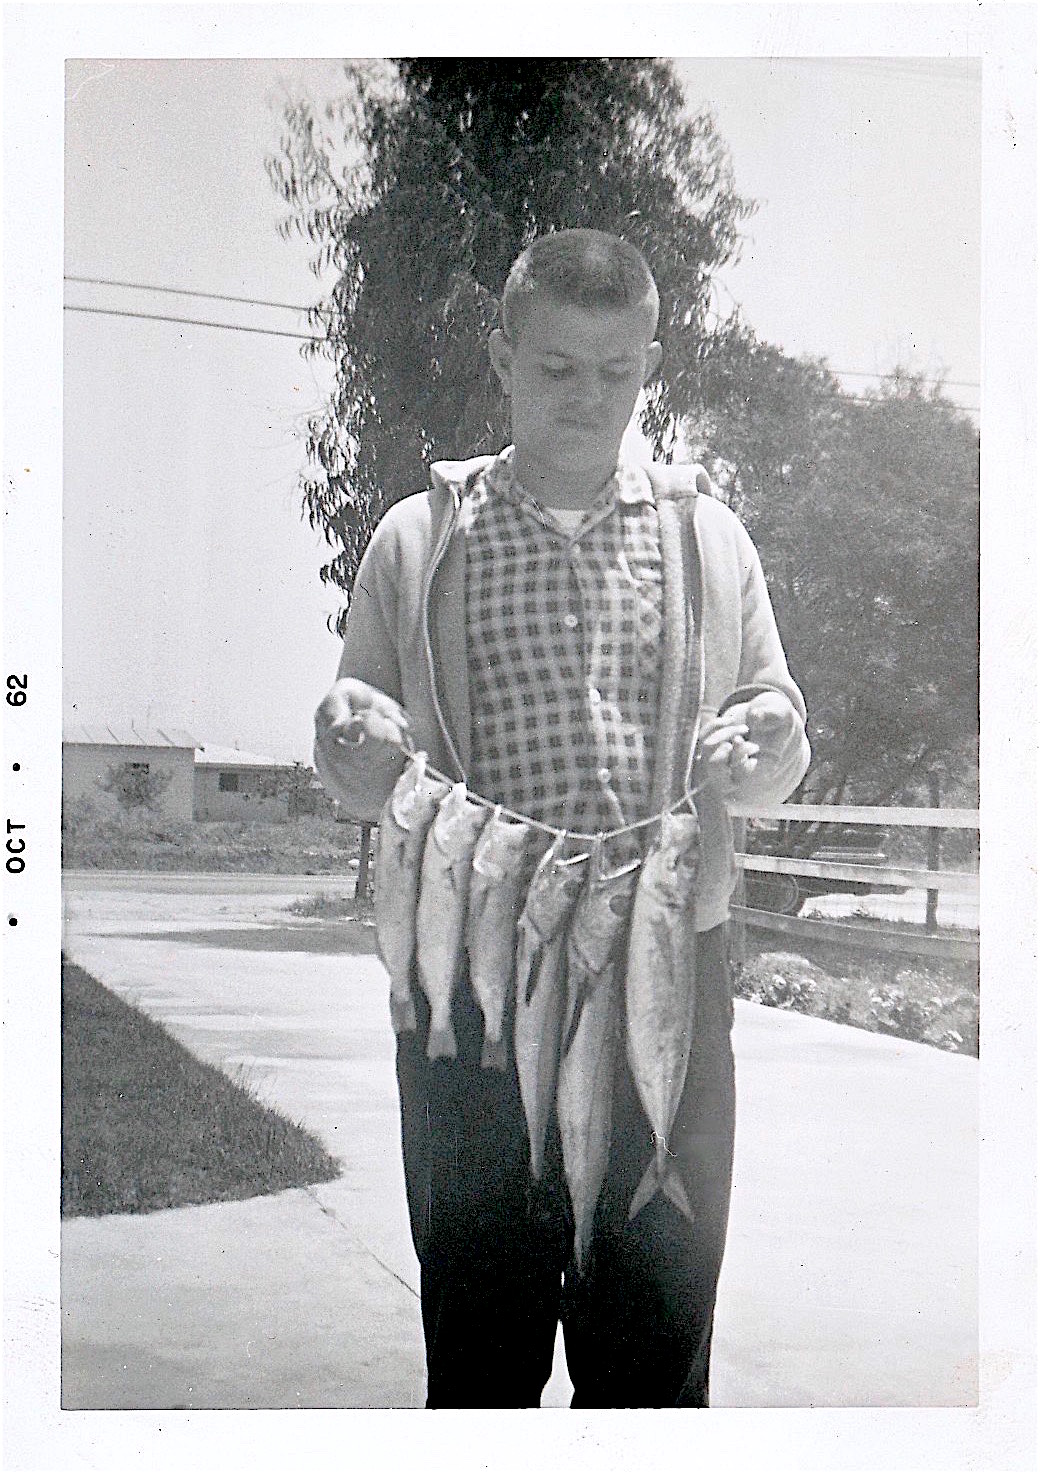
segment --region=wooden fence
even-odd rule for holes
[[[868,924],[803,917],[750,908],[745,903],[745,874],[749,872],[797,876],[818,880],[850,881],[877,887],[893,886],[926,894],[924,920],[934,920],[937,898],[944,894],[978,898],[980,881],[976,872],[945,871],[932,862],[925,869],[894,864],[866,865],[854,862],[752,854],[746,852],[746,820],[833,822],[846,826],[927,829],[937,842],[942,830],[979,830],[978,811],[960,809],[875,807],[835,805],[786,804],[767,808],[735,806],[732,811],[736,824],[740,877],[733,908],[733,958],[741,962],[746,952],[746,928],[805,939],[917,956],[979,961],[979,941],[977,928],[955,936],[905,930],[898,922]],[[938,856],[938,842],[929,846],[931,856]]]
[[[750,872],[863,883],[869,886],[893,886],[926,894],[925,915],[934,917],[937,898],[943,894],[978,898],[980,881],[976,872],[946,871],[931,865],[925,869],[894,864],[866,865],[850,861],[749,854],[745,849],[745,828],[747,819],[793,822],[825,822],[885,828],[924,828],[938,837],[943,830],[979,830],[978,811],[962,809],[914,808],[786,804],[767,808],[733,806],[732,813],[736,822],[739,880],[731,912],[733,920],[731,948],[735,962],[744,960],[747,928],[791,937],[916,956],[979,961],[979,940],[976,928],[954,936],[904,930],[898,922],[874,922],[866,926],[852,921],[825,920],[751,908],[745,904],[745,872]],[[361,826],[357,897],[368,899],[370,888],[369,859],[373,826]]]

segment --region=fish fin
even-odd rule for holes
[[[539,982],[541,957],[539,952],[535,951],[531,957],[526,980],[526,986],[523,990],[525,1006],[530,1006]]]
[[[575,993],[574,1007],[572,1014],[561,1049],[561,1054],[568,1053],[575,1039],[585,1005],[591,994],[594,977],[587,969],[583,968],[580,973]]]
[[[683,1182],[674,1166],[670,1166],[666,1173],[662,1187],[663,1194],[691,1223],[695,1222],[693,1209],[691,1205]]]
[[[396,1035],[405,1032],[414,1032],[417,1028],[417,1019],[414,1001],[410,993],[397,996],[391,991],[390,1000],[390,1012],[392,1025]]]
[[[644,1208],[657,1192],[661,1184],[656,1160],[652,1160],[648,1166],[633,1196],[629,1210],[628,1217],[630,1222]]]
[[[633,1196],[628,1215],[630,1222],[647,1205],[659,1190],[691,1223],[695,1221],[695,1216],[682,1180],[674,1166],[670,1164],[662,1173],[655,1158],[648,1166]]]
[[[482,1049],[481,1067],[485,1069],[493,1069],[505,1073],[508,1068],[508,1046],[505,1038],[501,1037],[496,1040],[485,1038]]]
[[[427,1044],[427,1057],[431,1060],[442,1058],[453,1059],[457,1057],[457,1044],[453,1027],[450,1021],[442,1028],[431,1028]]]

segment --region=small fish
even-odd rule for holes
[[[469,961],[469,980],[485,1021],[481,1067],[506,1071],[508,1064],[508,1048],[504,1033],[506,1008],[514,978],[516,955],[516,928],[522,900],[523,861],[530,832],[528,825],[504,819],[498,809],[487,822],[474,851],[466,927],[466,945]]]
[[[420,985],[431,1007],[427,1055],[430,1059],[457,1057],[457,1044],[450,1014],[463,950],[471,867],[474,850],[487,817],[487,809],[471,801],[464,783],[456,783],[441,802],[427,838],[423,856],[416,922],[418,972]]]
[[[532,1175],[538,1180],[542,1173],[546,1135],[555,1095],[565,997],[563,962],[565,954],[565,927],[581,887],[587,855],[563,857],[564,836],[560,835],[542,857],[530,881],[518,927],[514,1051],[520,1090],[528,1127]]]
[[[567,952],[567,1031],[559,1068],[556,1103],[565,1171],[575,1222],[574,1250],[580,1272],[590,1243],[595,1210],[606,1173],[611,1139],[613,1083],[621,1008],[617,948],[629,918],[640,862],[638,857],[611,874],[601,872],[602,844],[594,847],[589,875],[571,920]]]
[[[426,775],[427,754],[420,752],[409,762],[383,807],[377,831],[374,871],[374,905],[378,953],[390,976],[390,1013],[395,1033],[415,1031],[417,1024],[411,981],[416,945],[416,911],[423,854],[427,833],[442,799],[448,794],[449,785]]]
[[[625,993],[626,1049],[632,1075],[653,1135],[655,1155],[634,1194],[628,1217],[633,1218],[659,1189],[692,1221],[692,1210],[667,1144],[684,1085],[692,1042],[695,1004],[695,936],[688,912],[694,897],[699,857],[700,827],[695,813],[664,814],[658,839],[645,858],[634,899],[627,957]]]

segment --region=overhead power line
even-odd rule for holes
[[[139,311],[72,304],[64,304],[64,311],[148,321],[165,322],[294,339],[303,342],[325,341],[308,334],[279,329],[201,319],[169,314],[148,313]],[[830,372],[839,377],[855,377],[871,379],[894,380],[914,376],[890,372],[855,371],[831,368]],[[290,304],[279,304],[241,297],[232,297],[221,294],[198,292],[189,292],[185,288],[185,294],[257,305],[290,307]],[[921,381],[930,384],[940,383],[945,387],[980,388],[978,382],[928,379]],[[70,281],[96,281],[100,284],[138,286],[134,284],[101,283],[98,279],[66,277]],[[160,291],[178,292],[182,289],[151,287],[142,289]],[[851,393],[848,397],[866,402],[867,396]],[[977,410],[977,405],[960,405],[964,409]],[[305,311],[308,309],[295,307],[291,310]]]
[[[310,335],[283,330],[170,315],[96,307],[65,304],[64,311],[154,321],[205,327],[263,335],[285,337],[308,342],[316,341]]]
[[[63,279],[68,282],[197,297],[207,299],[278,308],[303,313],[314,309],[303,305],[193,289],[130,281],[67,274]],[[838,376],[891,380],[908,377],[902,373],[843,369],[828,365],[829,371]],[[940,383],[948,387],[980,388],[979,381],[959,381],[929,377],[921,381],[931,384]],[[181,321],[189,319],[170,319]],[[258,332],[266,330],[251,329]],[[103,309],[91,309],[98,312]],[[219,324],[204,324],[214,326]]]
[[[299,312],[307,312],[311,309],[301,305],[207,291],[146,283],[73,275],[67,275],[63,278],[66,282],[115,287],[127,289],[188,296],[253,305],[279,308]]]
[[[837,376],[865,378],[873,378],[889,380],[908,379],[916,377],[912,372],[902,372],[856,371],[834,368],[830,368],[830,372]],[[921,380],[930,384],[940,383],[948,387],[980,388],[979,381],[957,381],[946,379],[938,379],[930,377]]]

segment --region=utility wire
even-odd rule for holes
[[[75,275],[66,275],[63,279],[67,282],[117,287],[128,289],[198,297],[207,299],[278,308],[304,313],[314,310],[302,305],[177,287]],[[836,376],[893,380],[912,376],[892,372],[858,371],[840,369],[828,365],[829,371]],[[923,383],[941,383],[950,387],[979,388],[979,381],[938,380],[934,378],[923,379]],[[82,308],[77,310],[101,312],[107,309],[90,309]],[[170,319],[180,321],[195,321],[187,319]],[[258,332],[274,330],[251,329]],[[205,324],[217,327],[221,324]]]
[[[841,377],[876,378],[890,380],[915,378],[913,372],[904,372],[854,371],[828,367],[830,372],[835,375]],[[921,381],[930,384],[939,383],[951,387],[977,388],[981,387],[978,381],[957,381],[945,379],[926,378]]]
[[[169,315],[65,304],[64,311],[171,323],[191,325],[264,335],[284,337],[312,343],[315,339],[309,335],[288,331]]]
[[[216,300],[279,308],[305,313],[311,309],[300,305],[206,291],[144,283],[74,275],[66,275],[63,279],[67,282],[116,287],[162,293],[191,296]]]
[[[310,335],[284,330],[171,315],[69,304],[64,304],[63,311],[132,319],[188,325],[294,339],[303,342],[324,342],[328,339],[317,339]],[[859,402],[873,402],[871,397],[846,391],[846,397]],[[872,375],[864,373],[856,376],[866,377],[897,378],[902,376],[892,374]],[[959,409],[978,412],[978,405],[956,404]],[[834,369],[835,375],[843,372]]]

